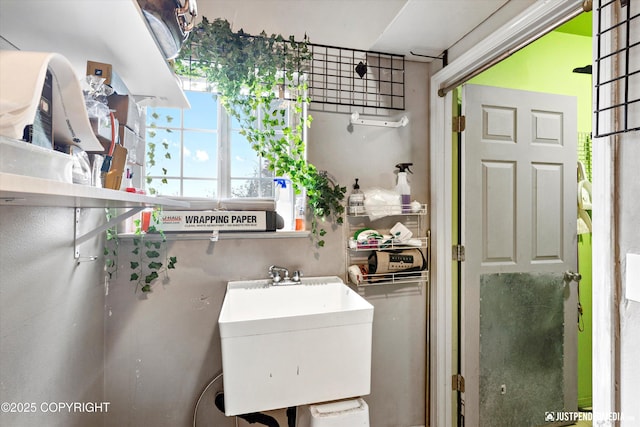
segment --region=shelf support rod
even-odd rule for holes
[[[135,207],[111,219],[105,223],[90,231],[80,236],[80,231],[79,229],[81,208],[75,208],[75,218],[74,253],[74,258],[79,261],[83,261],[84,259],[80,257],[79,245],[97,235],[145,209],[147,207]],[[96,256],[92,256],[87,259],[92,261],[98,258]]]

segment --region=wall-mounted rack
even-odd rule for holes
[[[640,84],[640,67],[637,61],[633,61],[633,56],[640,56],[640,33],[632,31],[639,28],[640,11],[639,2],[622,2],[615,0],[598,0],[597,5],[593,10],[597,15],[596,51],[595,66],[593,81],[595,90],[594,95],[594,138],[603,137],[626,132],[640,130],[640,97],[636,89]],[[602,114],[610,114],[612,111],[618,116],[615,127],[605,128],[600,120]],[[617,11],[618,21],[605,28],[603,24],[603,15],[608,14],[615,16]],[[616,68],[619,70],[617,76],[607,77],[607,70]],[[612,44],[610,39],[617,39],[617,45]],[[616,92],[618,96],[607,96]]]
[[[360,287],[389,285],[410,284],[421,285],[429,282],[430,260],[430,232],[427,228],[426,220],[427,214],[427,205],[422,205],[417,211],[402,214],[398,206],[380,206],[375,209],[375,219],[371,219],[370,214],[366,212],[347,214],[344,226],[346,280],[353,285]],[[377,273],[364,273],[362,281],[354,281],[349,273],[349,269],[354,266],[368,266],[369,258],[372,252],[383,251],[397,253],[405,250],[420,250],[425,262],[425,268],[420,271],[401,271]],[[396,243],[385,241],[377,242],[357,242],[353,237],[358,230],[373,227],[381,233],[390,235],[390,228],[398,222],[402,223],[412,234],[410,241],[403,243]]]

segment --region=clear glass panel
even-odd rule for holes
[[[188,197],[200,197],[217,198],[217,180],[199,180],[185,179],[183,182],[183,196]]]
[[[147,135],[147,152],[146,156],[147,166],[147,174],[154,176],[164,176],[163,168],[167,169],[167,176],[179,176],[180,172],[180,132],[169,132],[165,129],[161,129],[153,136]],[[155,165],[151,166],[149,164],[150,157],[148,153],[150,148],[151,143],[155,144],[154,154]],[[167,153],[171,157],[167,159]]]
[[[166,108],[154,108],[148,107],[146,118],[147,128],[160,127],[169,127],[180,128],[180,117],[181,111],[180,109]]]
[[[250,144],[244,136],[239,134],[236,130],[231,132],[230,161],[230,175],[234,177],[261,177],[260,159],[257,153],[251,148]]]
[[[231,179],[231,197],[273,197],[273,179],[259,179]]]
[[[210,178],[216,178],[218,173],[217,160],[217,133],[210,133],[190,131],[184,131],[183,168],[183,176],[187,177]]]
[[[180,191],[180,179],[168,179],[166,184],[162,183],[160,178],[152,179],[152,183],[147,185],[147,188],[151,188],[155,189],[158,195],[171,196],[181,196]]]
[[[213,130],[217,129],[218,124],[217,115],[217,101],[212,93],[206,92],[194,92],[186,91],[187,97],[191,105],[191,109],[184,109],[184,128],[193,129],[206,129]]]

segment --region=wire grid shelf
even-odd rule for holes
[[[598,26],[596,36],[596,51],[594,85],[594,114],[595,118],[594,137],[602,137],[632,131],[640,131],[640,2],[628,0],[598,0],[594,10],[598,17]],[[608,114],[613,111],[618,116],[618,125],[614,128],[605,128],[600,120],[601,114]],[[606,12],[619,17],[618,21],[607,28],[603,28],[602,17]],[[601,69],[615,69],[616,65],[619,72],[613,78],[605,79],[602,75]],[[602,100],[607,98],[604,94],[618,92],[618,97],[613,97],[610,105]],[[618,45],[614,48],[610,46],[608,40],[617,37]]]
[[[309,94],[311,101],[324,104],[362,107],[366,109],[405,110],[405,93],[404,56],[385,53],[314,44],[309,44],[312,54],[312,59],[308,71]]]

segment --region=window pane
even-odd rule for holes
[[[235,131],[231,131],[230,164],[230,175],[233,177],[260,177],[260,159],[258,155],[251,147],[246,138]]]
[[[180,128],[180,109],[164,108],[148,108],[147,113],[146,119],[147,127],[151,129],[154,125],[157,127],[171,127]]]
[[[148,188],[154,188],[157,192],[158,195],[171,196],[181,196],[180,191],[180,180],[176,179],[167,179],[167,183],[165,184],[162,183],[160,178],[156,178],[158,179],[153,179],[152,183],[148,185]]]
[[[180,136],[179,132],[167,132],[167,130],[159,129],[153,138],[149,133],[147,136],[147,174],[154,176],[164,176],[162,168],[166,168],[169,176],[179,176],[180,172]],[[150,143],[155,144],[154,155],[155,165],[149,165],[150,157],[148,153],[150,149]],[[169,159],[165,156],[169,154],[171,158]]]
[[[195,129],[208,129],[213,130],[217,129],[217,102],[214,98],[212,93],[204,92],[186,92],[189,101],[191,105],[191,109],[184,109],[184,128]]]
[[[231,197],[273,197],[273,190],[272,179],[231,179]]]
[[[188,177],[194,177],[213,178],[217,177],[217,134],[191,131],[184,131],[184,148],[183,153],[184,161],[183,163],[184,167],[183,176]]]
[[[216,189],[217,187],[217,180],[195,180],[185,179],[183,182],[183,196],[188,197],[202,197],[217,198],[217,193]]]

